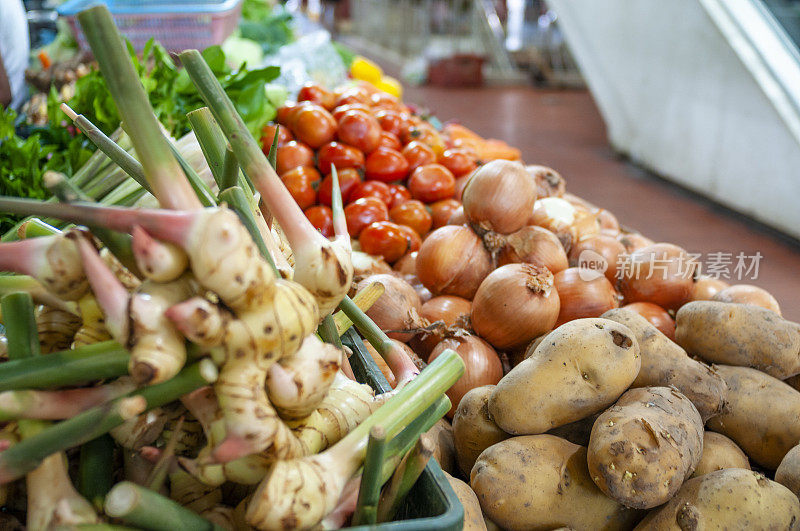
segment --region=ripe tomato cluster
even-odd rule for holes
[[[348,231],[364,253],[381,256],[390,264],[417,249],[428,232],[446,224],[452,214],[460,205],[460,194],[467,178],[479,163],[481,145],[463,133],[464,128],[456,126],[440,131],[393,96],[364,83],[346,85],[331,91],[312,83],[301,88],[296,102],[289,103],[278,110],[275,124],[265,126],[262,136],[263,150],[268,153],[278,128],[276,172],[313,225],[326,237],[333,236],[331,202],[332,179],[331,168],[336,168],[344,204]]]

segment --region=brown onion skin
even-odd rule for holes
[[[420,311],[420,315],[431,322],[442,321],[449,326],[456,325],[461,317],[469,317],[471,311],[472,305],[471,301],[460,297],[448,295],[441,295],[433,298],[423,304]]]
[[[537,199],[545,197],[562,197],[566,189],[566,183],[564,178],[557,172],[550,167],[538,165],[527,165],[525,168],[528,173],[535,181],[537,185]]]
[[[466,225],[467,221],[466,217],[464,213],[463,205],[455,210],[447,221],[447,225]]]
[[[455,184],[455,188],[454,199],[461,201],[463,197],[463,191],[472,173],[456,178]]]
[[[616,216],[609,211],[604,209],[599,209],[596,213],[598,223],[602,234],[604,234],[616,237],[620,232],[620,226]]]
[[[471,315],[471,324],[476,333],[498,349],[504,350],[524,345],[537,336],[552,329],[556,322],[560,308],[559,297],[550,271],[530,264],[508,264],[497,269],[487,276],[481,284],[474,297]]]
[[[392,274],[377,274],[363,279],[358,285],[359,291],[374,282],[379,282],[385,287],[385,291],[366,313],[390,338],[405,342],[412,338],[415,332],[387,332],[391,330],[415,329],[426,324],[419,315],[421,307],[421,302],[417,293],[411,285],[402,279]]]
[[[573,267],[560,272],[554,276],[554,283],[559,296],[560,308],[558,319],[555,325],[557,327],[569,321],[580,318],[598,317],[607,311],[619,307],[619,299],[614,288],[605,276],[597,274],[590,270],[581,270],[581,268]],[[588,280],[581,279],[581,275],[588,275],[592,279]]]
[[[562,197],[567,201],[577,207],[590,211],[598,210],[597,207],[586,200],[569,192],[565,192]]]
[[[630,253],[654,244],[654,241],[638,233],[620,233],[617,237],[618,241],[622,243],[628,253]]]
[[[728,283],[720,279],[713,278],[705,275],[700,275],[695,281],[693,288],[692,299],[693,301],[706,300],[711,300],[717,293],[730,286]]]
[[[531,225],[524,227],[518,231],[504,238],[503,246],[498,255],[498,265],[505,265],[511,263],[531,263],[541,267],[545,267],[555,274],[569,267],[568,257],[560,240],[550,231],[545,228]]]
[[[402,275],[416,275],[416,259],[419,251],[414,251],[406,254],[393,264],[393,270]]]
[[[443,339],[434,349],[429,358],[430,363],[447,349],[452,349],[461,357],[465,365],[465,372],[445,394],[450,398],[452,406],[447,414],[448,418],[452,418],[463,396],[472,389],[486,385],[496,385],[503,376],[503,368],[497,353],[485,340],[473,335],[466,335]]]
[[[676,245],[665,243],[657,243],[629,254],[629,262],[619,276],[619,287],[626,303],[641,302],[651,302],[669,310],[676,310],[683,304],[691,299],[694,286],[694,279],[697,269],[697,264],[691,261],[686,251]]]
[[[417,275],[425,287],[435,295],[454,295],[472,300],[481,283],[492,270],[491,257],[478,236],[469,227],[448,225],[440,228],[429,234],[418,251],[416,267]]]
[[[535,180],[531,179],[523,166],[517,162],[502,160],[493,160],[474,170],[463,191],[462,200],[465,215],[470,224],[480,233],[490,231],[502,234],[509,234],[518,230],[524,226],[536,200],[537,193]]]
[[[606,278],[613,284],[616,284],[618,274],[617,270],[618,266],[619,258],[626,253],[625,247],[614,237],[602,234],[599,234],[575,243],[569,253],[569,263],[570,267],[587,266],[578,262],[582,259],[582,253],[587,252],[595,253],[604,259],[607,267],[604,273]],[[587,258],[592,259],[593,255],[587,253],[583,255],[584,260]]]
[[[668,312],[661,307],[655,304],[647,302],[639,302],[626,305],[622,308],[631,310],[637,313],[643,317],[671,340],[675,341],[675,322]]]
[[[745,284],[737,284],[726,288],[720,291],[713,296],[711,300],[722,302],[748,304],[762,307],[770,310],[781,316],[781,310],[778,302],[772,294],[762,288],[756,286]]]
[[[432,293],[423,285],[419,279],[414,273],[410,275],[402,275],[402,277],[416,292],[420,299],[421,303],[424,303],[429,300],[433,297]]]
[[[358,252],[353,252],[354,278],[357,281],[371,275],[377,274],[392,273],[392,267],[380,257],[367,254],[368,253]]]
[[[362,340],[365,348],[370,354],[383,375],[386,379],[391,387],[394,388],[397,386],[397,381],[395,376],[383,358],[372,346],[367,340]]]

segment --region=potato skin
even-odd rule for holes
[[[623,395],[616,404],[599,416],[593,427],[588,448],[588,466],[593,480],[604,493],[628,507],[647,509],[665,503],[677,492],[684,480],[690,476],[701,458],[703,438],[703,423],[698,411],[688,398],[673,389],[664,387],[650,387],[630,390]]]
[[[609,406],[627,389],[637,376],[641,362],[638,345],[629,328],[607,319],[587,318],[568,322],[547,335],[546,339],[535,349],[534,353],[511,370],[496,386],[489,400],[489,413],[501,429],[514,435],[543,433],[551,429],[586,417]]]
[[[800,373],[800,333],[796,324],[785,320],[773,312],[758,306],[710,301],[695,301],[683,305],[676,315],[676,342],[690,354],[698,356],[708,362],[755,368],[781,380]]]
[[[510,435],[499,428],[489,415],[488,405],[489,397],[495,386],[489,385],[472,389],[462,397],[453,419],[453,432],[456,460],[459,468],[466,478],[468,477],[477,458],[488,447],[510,437]]]
[[[464,516],[463,531],[486,531],[487,529],[478,499],[476,495],[472,490],[467,483],[450,475],[449,473],[445,472],[445,476],[456,494],[464,509]]]
[[[652,512],[637,526],[636,530],[661,531],[712,530],[773,530],[778,531],[797,530],[800,519],[800,502],[790,490],[755,471],[734,468],[716,471],[686,481],[672,500],[661,508]]]
[[[750,368],[719,365],[715,367],[728,385],[727,406],[724,412],[708,421],[708,428],[732,439],[753,461],[766,468],[774,470],[789,450],[800,441],[800,393],[787,384],[760,371]]]
[[[470,484],[477,495],[484,513],[502,528],[513,530],[549,530],[561,527],[568,527],[578,530],[612,530],[631,529],[640,516],[639,512],[626,508],[607,497],[594,485],[588,473],[585,448],[551,435],[540,434],[511,438],[487,448],[479,457],[471,473]]]
[[[635,388],[653,386],[674,386],[695,405],[704,421],[722,411],[725,401],[726,385],[723,379],[708,365],[690,358],[684,349],[671,340],[643,317],[632,310],[620,308],[605,312],[601,317],[623,324],[632,330],[638,342],[642,359],[640,372],[631,386]]]
[[[793,492],[796,496],[800,496],[800,445],[795,446],[786,454],[777,468],[774,477],[775,481],[783,485]]]
[[[457,468],[455,454],[455,449],[453,432],[451,424],[444,418],[438,421],[427,433],[431,436],[435,446],[432,457],[436,459],[443,471],[451,474],[456,472]]]
[[[691,477],[695,477],[719,470],[730,468],[750,469],[749,461],[746,455],[734,442],[724,435],[710,431],[705,431],[703,438],[703,449],[700,461]]]

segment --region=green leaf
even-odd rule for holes
[[[209,47],[202,51],[202,55],[208,64],[213,73],[218,77],[225,72],[227,68],[225,62],[225,55],[220,45],[215,45],[210,47]]]

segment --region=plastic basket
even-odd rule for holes
[[[156,0],[69,0],[57,8],[59,15],[65,17],[81,49],[89,49],[88,44],[77,20],[77,14],[84,9],[102,2],[107,5],[117,26],[124,37],[131,41],[135,49],[141,50],[149,39],[153,38],[170,51],[180,51],[192,48],[203,49],[209,46],[221,44],[237,27],[241,12],[242,0],[207,0],[203,1],[171,0],[167,2]]]
[[[410,492],[399,512],[395,521],[371,526],[363,526],[348,528],[358,530],[377,529],[399,531],[451,530],[455,531],[463,529],[464,509],[436,460],[431,459],[423,473]],[[385,392],[391,390],[391,388],[373,359],[364,347],[358,334],[351,327],[341,339],[353,352],[350,361],[356,379],[371,386],[378,392]]]

